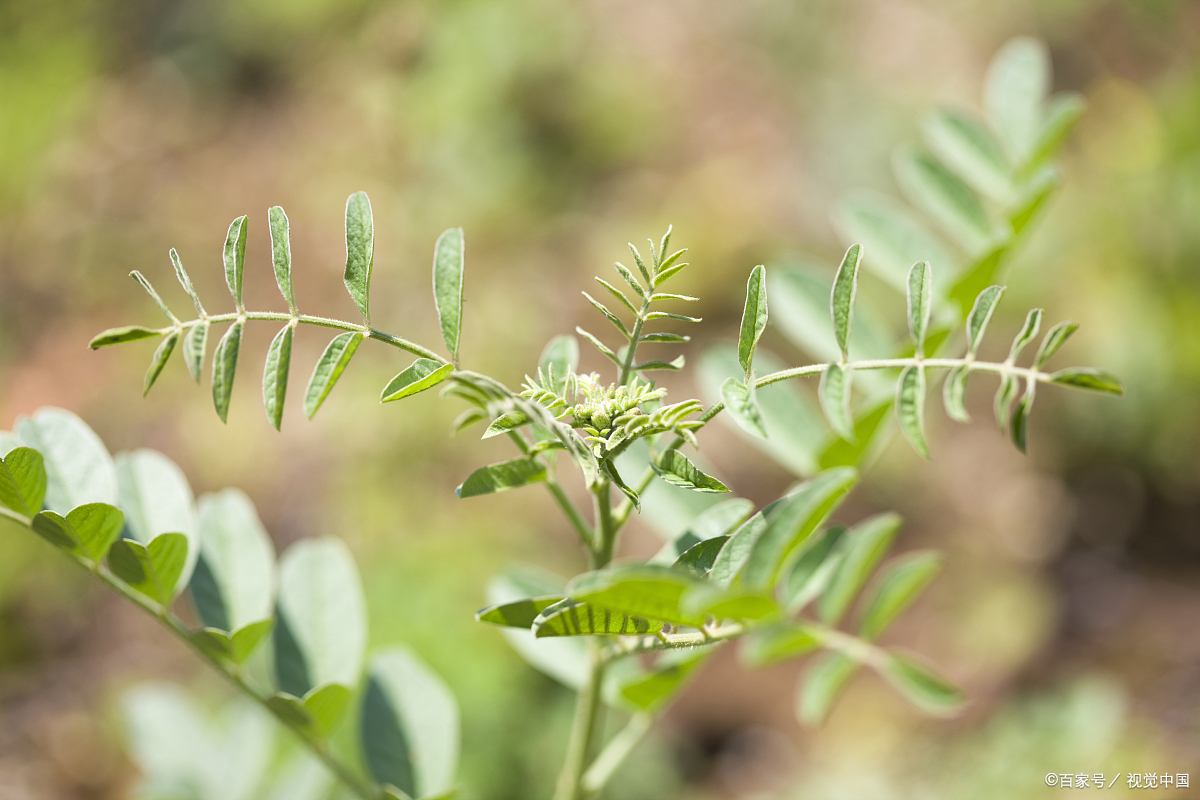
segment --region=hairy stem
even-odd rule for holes
[[[653,295],[653,286],[648,292],[636,317],[620,375],[618,385],[625,385],[630,377],[635,359],[637,347],[645,321],[645,315],[648,313]]]

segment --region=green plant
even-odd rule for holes
[[[936,292],[931,263],[917,260],[904,276],[909,344],[877,357],[851,357],[865,320],[855,301],[864,249],[852,244],[839,265],[828,294],[835,351],[820,363],[774,370],[756,350],[768,320],[766,267],[751,270],[736,347],[706,355],[702,381],[716,386],[720,399],[707,406],[695,398],[669,404],[652,373],[685,368],[684,359],[643,358],[638,348],[685,343],[689,337],[658,326],[701,321],[670,309],[695,298],[662,290],[688,266],[667,233],[644,254],[630,244],[633,268],[616,263],[616,281],[597,280],[619,305],[616,311],[586,294],[623,341],[615,349],[581,327],[575,330],[612,364],[610,377],[578,372],[579,350],[575,336],[554,337],[520,391],[460,365],[465,246],[461,229],[449,229],[436,241],[433,266],[434,296],[448,357],[372,326],[370,304],[374,233],[370,204],[361,191],[347,200],[345,284],[363,319],[357,323],[299,314],[293,291],[287,217],[278,206],[268,212],[274,272],[288,312],[250,312],[242,303],[247,217],[230,225],[223,260],[235,311],[209,316],[175,251],[170,254],[178,280],[195,305],[196,318],[177,318],[140,273],[132,273],[169,319],[165,328],[125,327],[100,333],[92,347],[160,337],[143,389],[149,390],[178,346],[193,377],[200,379],[211,325],[228,323],[211,362],[213,398],[223,421],[229,409],[245,323],[260,320],[285,323],[268,349],[262,387],[267,418],[278,429],[286,397],[294,331],[300,323],[337,329],[306,385],[304,411],[315,414],[365,339],[375,339],[418,356],[382,389],[381,402],[392,402],[441,385],[443,395],[468,403],[452,430],[487,422],[483,437],[506,436],[517,456],[473,471],[455,491],[465,499],[542,483],[580,540],[589,569],[567,581],[534,569],[514,570],[493,580],[478,619],[498,626],[529,663],[578,691],[577,709],[555,798],[569,800],[596,796],[691,674],[723,642],[742,639],[742,657],[751,666],[814,656],[798,692],[797,711],[803,721],[817,723],[860,667],[871,667],[920,709],[932,714],[954,713],[962,694],[920,658],[876,641],[937,573],[941,558],[930,552],[911,553],[881,564],[902,522],[895,514],[879,514],[848,527],[828,522],[882,433],[889,406],[915,450],[928,457],[924,415],[928,375],[945,370],[944,402],[950,417],[964,419],[966,381],[978,371],[998,375],[997,418],[1024,451],[1028,416],[1040,384],[1057,384],[1120,394],[1118,380],[1091,368],[1042,369],[1077,327],[1069,321],[1050,327],[1029,367],[1015,363],[1041,327],[1042,311],[1032,310],[1003,362],[984,361],[976,355],[1004,287],[984,285],[964,303],[961,277],[947,293]],[[201,498],[196,512],[186,479],[164,456],[144,450],[112,459],[93,433],[68,412],[43,409],[0,438],[0,515],[30,528],[150,614],[293,732],[348,790],[362,798],[449,796],[457,757],[457,709],[441,681],[405,649],[377,652],[361,680],[366,621],[356,570],[344,547],[332,539],[298,543],[278,563],[248,499],[233,491]],[[683,446],[699,449],[698,433],[722,411],[808,479],[757,512],[747,499],[718,499],[731,490]],[[795,377],[819,377],[818,396],[830,430],[819,458],[804,444],[791,457],[789,444],[812,434],[810,417],[789,414],[769,392]],[[662,550],[648,562],[615,561],[621,532],[636,511],[670,532]],[[357,690],[360,710],[356,757],[330,740]],[[560,483],[559,451],[575,466],[592,508],[589,515]],[[598,741],[607,706],[629,715],[627,726],[607,743]],[[171,610],[185,589],[202,625],[188,627]],[[949,356],[961,320],[965,344]],[[206,799],[204,774],[189,778]]]

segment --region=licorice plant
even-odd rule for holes
[[[346,321],[300,314],[292,286],[288,219],[279,206],[268,211],[273,269],[288,311],[247,311],[241,295],[248,221],[240,216],[229,228],[222,256],[234,310],[209,315],[174,249],[170,261],[197,314],[186,320],[175,315],[139,271],[132,274],[168,318],[166,327],[117,327],[94,338],[92,348],[159,338],[143,387],[148,392],[177,348],[199,381],[213,325],[229,324],[212,353],[211,385],[217,414],[225,420],[248,322],[283,323],[266,354],[262,388],[267,421],[279,429],[287,393],[294,331],[301,324],[338,330],[313,369],[302,402],[309,418],[317,412],[365,339],[377,340],[417,357],[381,390],[385,404],[440,386],[443,397],[467,403],[452,431],[486,424],[482,437],[508,437],[515,457],[474,470],[455,491],[463,499],[541,484],[549,491],[587,559],[586,570],[567,581],[535,569],[511,570],[491,581],[479,621],[498,626],[525,660],[579,693],[555,800],[594,798],[696,669],[723,643],[737,639],[747,666],[811,658],[796,695],[800,719],[816,724],[862,666],[873,670],[924,713],[953,714],[963,695],[922,658],[877,640],[940,570],[939,554],[915,551],[882,563],[902,521],[890,512],[842,525],[829,520],[888,431],[890,410],[917,453],[929,457],[924,418],[928,383],[941,373],[948,416],[965,421],[967,381],[978,372],[997,376],[996,418],[1024,451],[1030,414],[1039,386],[1062,385],[1120,395],[1120,381],[1096,368],[1045,369],[1077,327],[1069,321],[1051,326],[1027,367],[1017,361],[1042,327],[1042,310],[1031,310],[1002,362],[976,356],[1004,288],[990,281],[1057,181],[1051,158],[1079,107],[1074,98],[1044,103],[1047,64],[1039,44],[1021,39],[1003,49],[988,78],[989,123],[943,111],[927,129],[938,155],[906,154],[897,163],[915,203],[960,241],[965,259],[917,260],[898,278],[895,260],[933,234],[893,203],[850,201],[842,217],[884,254],[873,263],[859,243],[849,247],[830,284],[800,270],[750,270],[737,344],[703,353],[698,383],[713,401],[672,400],[653,374],[686,366],[644,351],[688,342],[680,327],[701,322],[676,310],[696,298],[666,290],[683,281],[685,250],[670,250],[671,230],[599,282],[616,306],[585,295],[617,333],[613,340],[575,329],[609,363],[605,373],[581,373],[577,337],[555,336],[519,390],[463,365],[460,353],[464,284],[463,230],[446,230],[434,247],[433,292],[447,355],[373,327],[370,304],[374,236],[370,202],[361,191],[347,200],[345,285],[362,318]],[[364,799],[449,797],[455,793],[459,711],[447,687],[410,650],[390,647],[365,660],[366,620],[356,567],[338,539],[302,540],[278,561],[249,499],[233,489],[194,500],[187,480],[165,456],[145,450],[111,457],[94,433],[68,412],[44,408],[0,436],[0,515],[38,534],[151,615],[298,737],[347,792]],[[706,424],[723,414],[803,480],[763,509],[736,497],[698,455]],[[908,342],[900,343],[855,303],[861,265],[905,290]],[[202,799],[260,796],[262,758],[231,778],[202,772],[164,776]],[[775,368],[775,357],[755,351],[768,321],[768,288],[786,336],[826,356],[808,365]],[[619,558],[621,532],[636,512],[665,534],[661,552],[645,562]],[[357,695],[357,754],[330,739]],[[787,382],[812,376],[827,425],[809,413],[810,403]],[[598,740],[608,708],[629,718],[608,742]],[[189,602],[199,624],[187,625],[171,609]],[[822,297],[824,336],[815,334],[814,297]],[[271,791],[314,785],[293,774]]]

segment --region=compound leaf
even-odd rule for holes
[[[870,518],[852,527],[846,534],[843,554],[819,605],[820,618],[827,624],[836,625],[848,609],[891,544],[903,520],[895,513],[885,513]]]
[[[41,408],[30,417],[18,417],[14,430],[16,438],[22,445],[35,449],[42,455],[47,478],[44,506],[61,514],[66,514],[73,509],[86,503],[99,502],[116,505],[118,496],[116,472],[111,458],[102,441],[80,418],[65,410],[54,408]]]
[[[1010,363],[1017,359],[1024,348],[1038,333],[1043,315],[1043,309],[1033,309],[1028,312],[1024,325],[1021,330],[1014,339],[1010,350],[1009,359]]]
[[[983,290],[976,298],[966,322],[968,351],[972,356],[976,353],[985,333],[988,324],[1000,299],[1005,291],[1005,287],[993,285]]]
[[[393,378],[382,391],[380,402],[390,402],[414,395],[441,383],[454,369],[454,365],[449,363],[444,364],[428,358],[418,358],[407,368]]]
[[[716,479],[702,472],[685,456],[675,449],[664,454],[651,463],[653,470],[666,482],[672,485],[701,492],[729,492],[728,487]]]
[[[831,313],[836,341],[841,352],[843,361],[848,358],[849,342],[853,319],[853,311],[857,287],[858,269],[863,249],[861,245],[853,244],[847,251],[836,273],[831,293]]]
[[[47,475],[42,454],[31,448],[18,446],[9,451],[0,462],[0,503],[24,516],[33,517],[41,510],[47,489]]]
[[[190,374],[198,384],[200,380],[207,348],[208,335],[210,324],[205,318],[194,324],[184,336],[183,355]]]
[[[304,405],[305,414],[309,419],[313,417],[341,376],[365,336],[359,332],[346,332],[335,337],[326,347],[315,367],[306,389]]]
[[[372,212],[369,200],[365,192],[360,191],[349,196],[346,206],[345,227],[347,256],[344,274],[344,283],[350,295],[359,309],[368,325],[370,324],[370,312],[369,301],[373,256],[374,237]]]
[[[903,369],[897,383],[896,408],[897,418],[906,437],[919,454],[926,459],[931,458],[924,430],[924,411],[926,384],[924,369],[911,364]]]
[[[1040,369],[1044,366],[1079,327],[1078,323],[1067,320],[1057,324],[1048,331],[1041,344],[1034,359],[1034,369]]]
[[[161,373],[173,352],[180,338],[180,332],[176,330],[168,334],[158,346],[152,358],[151,364],[147,371],[144,380],[143,394],[145,397]]]
[[[114,574],[133,589],[150,598],[165,608],[169,606],[175,597],[176,589],[181,587],[180,579],[188,560],[189,548],[188,538],[184,534],[171,532],[158,535],[146,545],[130,539],[118,539],[111,547],[108,554],[108,564]]]
[[[232,324],[219,342],[214,354],[212,384],[214,404],[221,421],[226,422],[232,393],[244,324],[240,319]]]
[[[860,635],[867,640],[874,640],[915,600],[941,569],[943,557],[935,552],[918,552],[907,554],[894,560],[882,569],[877,582],[867,599],[859,627]]]
[[[768,317],[766,275],[765,266],[759,265],[752,270],[748,279],[745,302],[740,330],[738,354],[740,362],[748,381],[752,372],[754,350],[766,326]]]
[[[271,240],[272,261],[277,284],[282,295],[287,302],[291,313],[296,313],[292,275],[292,259],[290,245],[289,219],[281,206],[274,206],[268,210],[268,217]]]
[[[729,414],[742,430],[765,439],[767,435],[762,418],[762,413],[757,401],[757,392],[753,383],[744,383],[736,378],[730,377],[721,385],[721,395]]]
[[[1007,430],[1009,418],[1009,409],[1019,388],[1018,379],[1013,374],[1003,374],[994,399],[994,411],[997,423],[1001,430]]]
[[[932,310],[932,273],[929,262],[922,261],[914,264],[909,272],[907,283],[907,303],[909,331],[918,354],[923,352],[924,342]]]
[[[82,557],[95,564],[100,563],[120,534],[125,518],[119,509],[103,503],[89,503],[73,509],[64,517],[53,511],[42,511],[32,518],[32,530],[56,546]]]
[[[965,399],[970,371],[967,365],[960,365],[953,368],[947,376],[943,388],[943,401],[947,414],[954,420],[965,423],[971,421],[965,405]]]
[[[226,282],[237,307],[242,309],[243,301],[243,275],[247,237],[247,217],[243,215],[232,222],[228,230],[223,252],[223,259]]]
[[[435,301],[444,340],[453,360],[457,362],[462,323],[462,307],[465,245],[462,228],[451,228],[442,233],[436,241],[433,268],[433,282]]]
[[[663,622],[639,617],[597,606],[593,603],[581,602],[569,598],[565,598],[543,610],[535,619],[531,627],[537,638],[602,634],[611,635],[642,635],[659,631],[663,628]]]
[[[565,590],[570,599],[633,616],[685,625],[698,626],[704,623],[704,615],[685,614],[680,608],[680,600],[685,590],[698,583],[697,579],[681,571],[660,565],[634,564],[585,573],[572,580]]]
[[[1031,411],[1035,395],[1035,383],[1029,383],[1024,394],[1013,409],[1009,423],[1009,434],[1015,446],[1023,453],[1027,453],[1027,434],[1028,418]]]
[[[295,326],[289,323],[274,337],[268,350],[264,368],[263,383],[264,408],[269,421],[276,430],[280,431],[286,396]]]
[[[1057,371],[1050,376],[1050,382],[1057,384],[1077,388],[1120,395],[1124,394],[1124,387],[1120,380],[1108,373],[1097,369],[1085,367],[1073,367]]]

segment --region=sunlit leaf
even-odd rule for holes
[[[1089,390],[1121,395],[1125,392],[1120,380],[1108,373],[1097,369],[1084,367],[1073,367],[1057,371],[1050,376],[1050,381],[1056,384]]]
[[[107,330],[99,334],[90,341],[89,346],[92,349],[154,337],[162,335],[161,331],[140,326],[125,326]]]
[[[685,590],[696,583],[697,579],[681,571],[658,565],[634,564],[585,573],[572,580],[566,588],[566,595],[574,600],[638,617],[686,625],[698,626],[704,624],[704,617],[684,614],[679,607],[680,598]]]
[[[243,302],[243,277],[248,220],[246,216],[242,216],[235,219],[229,227],[223,250],[223,261],[226,281],[236,305],[240,310]]]
[[[924,410],[926,387],[925,373],[923,367],[911,365],[902,370],[897,384],[896,407],[897,418],[904,433],[916,451],[924,458],[931,458],[925,435]]]
[[[269,421],[276,430],[280,430],[286,397],[294,333],[295,327],[289,323],[274,337],[268,350],[264,368],[263,383],[264,408]]]
[[[455,491],[460,498],[465,498],[505,491],[545,480],[547,475],[545,465],[536,458],[521,457],[480,468],[472,473]]]
[[[327,683],[312,689],[301,698],[282,692],[278,693],[267,699],[267,705],[279,713],[320,736],[327,736],[333,729],[349,705],[351,698],[351,690],[346,686],[336,683]]]
[[[1015,192],[1012,181],[1012,168],[1002,148],[989,131],[972,118],[954,111],[938,111],[929,116],[922,127],[926,143],[941,160],[972,187],[1000,203],[1008,203]]]
[[[44,506],[61,514],[66,514],[73,509],[86,503],[99,502],[116,505],[118,496],[116,471],[111,457],[100,438],[80,419],[72,413],[56,408],[42,408],[30,417],[19,417],[14,427],[15,435],[20,444],[37,450],[42,456],[47,478]]]
[[[315,414],[339,379],[364,338],[364,334],[357,332],[346,332],[335,337],[327,346],[315,367],[306,389],[304,407],[306,416],[311,419]]]
[[[31,518],[41,510],[46,493],[48,481],[43,456],[34,449],[26,447],[15,447],[6,454],[0,462],[0,503],[21,514]]]
[[[881,570],[877,582],[865,600],[865,606],[859,626],[860,636],[873,641],[915,600],[941,569],[943,559],[940,554],[930,551],[907,554],[892,561]]]
[[[244,324],[240,319],[233,323],[221,339],[214,353],[212,385],[215,408],[222,422],[226,422],[233,386]]]
[[[926,713],[937,716],[949,716],[958,712],[965,701],[962,692],[912,654],[893,651],[881,668],[881,673],[889,683],[910,702]]]
[[[849,348],[849,340],[852,327],[854,306],[857,289],[858,268],[862,253],[862,245],[854,244],[849,247],[836,273],[831,294],[831,312],[836,342],[841,352],[843,361],[848,358]]]
[[[382,392],[380,402],[388,402],[402,399],[426,390],[442,382],[454,369],[453,364],[444,364],[428,358],[418,358],[407,368],[393,378]]]
[[[702,577],[710,572],[720,552],[730,537],[726,535],[722,535],[696,543],[679,555],[672,564],[673,567],[683,569]]]
[[[365,602],[359,576],[351,554],[339,538],[302,539],[286,551],[279,565],[279,589],[276,624],[273,632],[275,648],[275,670],[279,689],[302,698],[313,688],[330,682],[351,686],[358,685],[367,637]]]
[[[756,388],[753,383],[747,384],[736,378],[730,377],[721,386],[721,397],[730,416],[742,429],[756,436],[765,438],[767,434],[763,423],[761,410],[758,405]]]
[[[457,768],[460,740],[460,717],[457,701],[441,678],[406,648],[393,647],[372,656],[360,717],[360,734],[364,759],[371,776],[380,783],[390,784],[412,796],[420,798],[439,795],[452,789]]]
[[[1079,324],[1068,320],[1058,323],[1049,330],[1043,340],[1035,357],[1034,364],[1034,369],[1041,369],[1053,356],[1078,328]]]
[[[748,380],[752,372],[754,350],[766,326],[768,317],[766,271],[764,265],[758,265],[751,272],[747,283],[746,296],[740,330],[738,354],[741,365]]]
[[[729,492],[728,487],[716,479],[702,472],[685,456],[676,450],[672,450],[651,463],[652,468],[663,480],[672,485],[701,492]]]
[[[895,171],[901,187],[912,202],[927,214],[970,253],[976,253],[986,248],[991,232],[991,224],[986,211],[978,196],[957,176],[929,154],[916,149],[905,148],[898,152],[895,161]]]
[[[990,120],[1008,151],[1018,163],[1023,163],[1029,158],[1036,143],[1041,126],[1043,104],[1049,85],[1049,57],[1044,43],[1029,37],[1018,37],[1007,42],[996,55],[989,67],[984,86],[984,99]]]
[[[173,352],[180,338],[180,333],[176,330],[168,334],[158,346],[152,358],[151,364],[147,371],[144,379],[143,396],[147,395],[150,389],[158,378]]]
[[[1000,299],[1005,291],[1005,287],[993,285],[987,288],[978,295],[966,320],[968,352],[974,356],[983,338],[988,324]]]
[[[763,667],[809,654],[820,648],[820,641],[807,626],[801,624],[785,623],[755,631],[744,639],[739,653],[743,663],[753,667]]]
[[[847,530],[843,525],[833,525],[813,535],[812,541],[792,567],[782,585],[786,608],[791,613],[797,613],[823,593],[828,586],[844,554],[844,548],[840,547]]]
[[[457,362],[462,323],[462,314],[465,244],[462,228],[451,228],[442,233],[436,241],[433,265],[433,282],[435,302],[444,340],[453,360]]]
[[[836,364],[830,364],[822,374],[818,389],[818,394],[821,406],[831,426],[840,437],[852,442],[855,437],[853,420],[850,409],[852,371],[848,368],[844,368]]]
[[[73,509],[64,517],[53,511],[42,511],[32,519],[32,530],[56,546],[82,557],[95,564],[101,563],[121,531],[125,518],[120,510],[110,505],[99,503],[89,503]]]
[[[601,634],[614,635],[641,635],[660,631],[664,625],[661,621],[648,619],[601,607],[589,602],[579,602],[568,597],[542,610],[530,626],[537,638]]]
[[[843,554],[826,590],[822,595],[819,605],[820,618],[827,624],[836,625],[844,615],[891,544],[902,523],[902,519],[894,513],[885,513],[870,518],[852,527],[845,535]]]
[[[845,688],[850,679],[859,668],[858,664],[846,656],[839,653],[828,652],[815,659],[803,679],[797,698],[797,717],[803,724],[811,726],[819,725],[826,717],[833,704]]]
[[[292,277],[292,262],[290,242],[289,220],[281,206],[273,206],[268,212],[272,259],[277,285],[291,312],[295,315],[296,309]]]
[[[369,300],[373,258],[374,235],[372,211],[369,200],[365,192],[360,191],[349,196],[346,206],[345,227],[347,257],[344,275],[344,282],[349,293],[369,326],[370,312]]]
[[[247,625],[272,617],[273,593],[276,580],[274,547],[249,498],[239,490],[227,489],[200,497],[199,508],[200,554],[190,586],[191,594],[199,616],[206,626],[234,633]]]
[[[188,540],[182,533],[163,533],[151,540],[148,545],[129,539],[120,539],[113,543],[108,554],[108,565],[116,576],[135,590],[165,607],[171,604],[180,585],[180,578],[188,558]]]
[[[523,413],[518,411],[515,411],[504,414],[492,421],[481,438],[486,439],[511,432],[531,423],[533,421]]]

